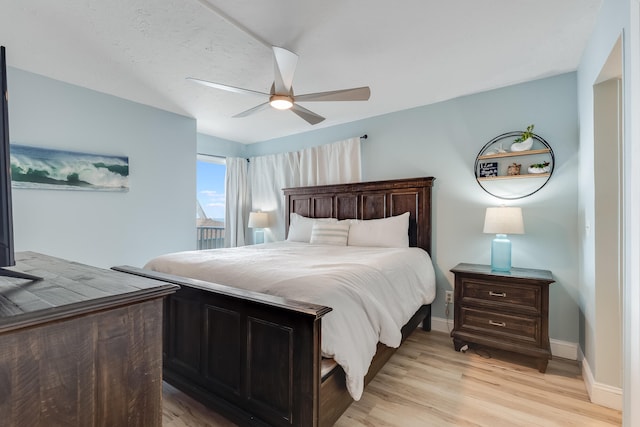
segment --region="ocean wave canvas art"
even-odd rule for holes
[[[128,157],[90,154],[86,153],[57,150],[15,144],[11,144],[11,171],[13,188],[24,188],[103,191],[128,191],[129,187],[128,179],[129,175]]]

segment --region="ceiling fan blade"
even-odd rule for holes
[[[186,79],[206,86],[227,91],[236,93],[251,94],[265,96],[269,96],[269,94],[261,92],[236,87],[218,83],[212,82],[190,77],[187,77]]]
[[[292,83],[298,59],[298,55],[285,49],[279,47],[273,46],[274,62],[274,71],[275,77],[274,81],[275,91],[276,94],[287,95],[291,92]]]
[[[295,97],[296,102],[308,102],[331,101],[367,101],[370,97],[370,87],[360,87],[359,88],[355,88],[331,91],[307,94],[297,95]]]
[[[237,114],[232,117],[235,118],[239,118],[248,116],[258,112],[265,109],[270,106],[269,102],[265,102],[247,110]]]
[[[312,125],[318,124],[319,123],[326,119],[325,118],[299,105],[294,103],[292,107],[291,106],[291,111]]]

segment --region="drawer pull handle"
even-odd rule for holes
[[[496,293],[498,292],[489,291],[489,295],[495,297],[506,297],[506,292]]]
[[[506,327],[506,323],[504,322],[497,322],[490,320],[489,319],[489,324],[494,326],[505,327]]]

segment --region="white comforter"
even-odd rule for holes
[[[390,347],[399,347],[401,340],[401,328],[421,305],[431,303],[435,297],[435,275],[429,255],[420,248],[369,248],[349,246],[342,247],[289,242],[280,242],[236,248],[182,252],[164,255],[151,260],[144,268],[181,276],[193,278],[327,306],[334,309],[322,318],[322,355],[333,359],[344,368],[347,379],[347,388],[354,399],[359,400],[363,392],[364,380],[379,341]]]

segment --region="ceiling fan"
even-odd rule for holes
[[[187,79],[206,86],[237,93],[252,94],[268,97],[268,101],[233,116],[234,117],[245,117],[260,111],[270,106],[280,110],[290,110],[312,125],[322,122],[325,118],[297,104],[301,102],[346,101],[367,101],[370,96],[370,87],[362,87],[298,95],[293,92],[292,82],[298,58],[296,54],[283,48],[272,46],[274,61],[275,77],[269,93],[255,91],[189,77]]]

